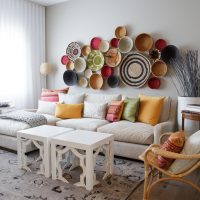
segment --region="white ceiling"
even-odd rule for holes
[[[37,3],[44,6],[48,6],[56,4],[63,2],[70,1],[68,0],[28,0],[36,3]]]

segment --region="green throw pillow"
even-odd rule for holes
[[[127,120],[133,122],[137,121],[136,120],[136,116],[138,109],[139,102],[139,98],[128,98],[126,97],[124,101],[124,108],[122,116],[122,119]]]

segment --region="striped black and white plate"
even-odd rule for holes
[[[143,55],[139,53],[135,52],[132,52],[127,55],[124,58],[121,64],[120,69],[120,76],[123,83],[129,86],[137,87],[138,88],[143,86],[147,81],[151,73],[151,64],[149,60]]]

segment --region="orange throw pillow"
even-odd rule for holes
[[[185,140],[185,135],[183,131],[177,131],[179,132],[172,133],[169,137],[164,143],[161,147],[162,150],[164,150],[176,153],[180,153],[182,150],[184,146]],[[159,167],[164,169],[168,169],[174,160],[174,159],[164,157],[160,156],[158,156],[158,163]]]
[[[161,112],[162,107],[164,102],[164,97],[155,97],[151,96],[139,95],[140,102],[139,105],[139,110],[138,121],[141,122],[153,125],[153,126],[157,124],[159,120]]]

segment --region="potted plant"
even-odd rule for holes
[[[173,72],[171,77],[173,83],[176,88],[179,95],[178,98],[178,122],[179,128],[181,127],[182,119],[181,112],[187,104],[200,104],[200,66],[198,58],[198,50],[189,50],[184,52],[180,52],[179,56],[177,58],[170,61],[170,68],[172,72]],[[197,123],[192,123],[187,120],[186,123],[186,131],[192,133],[190,132],[194,132],[197,128]]]

